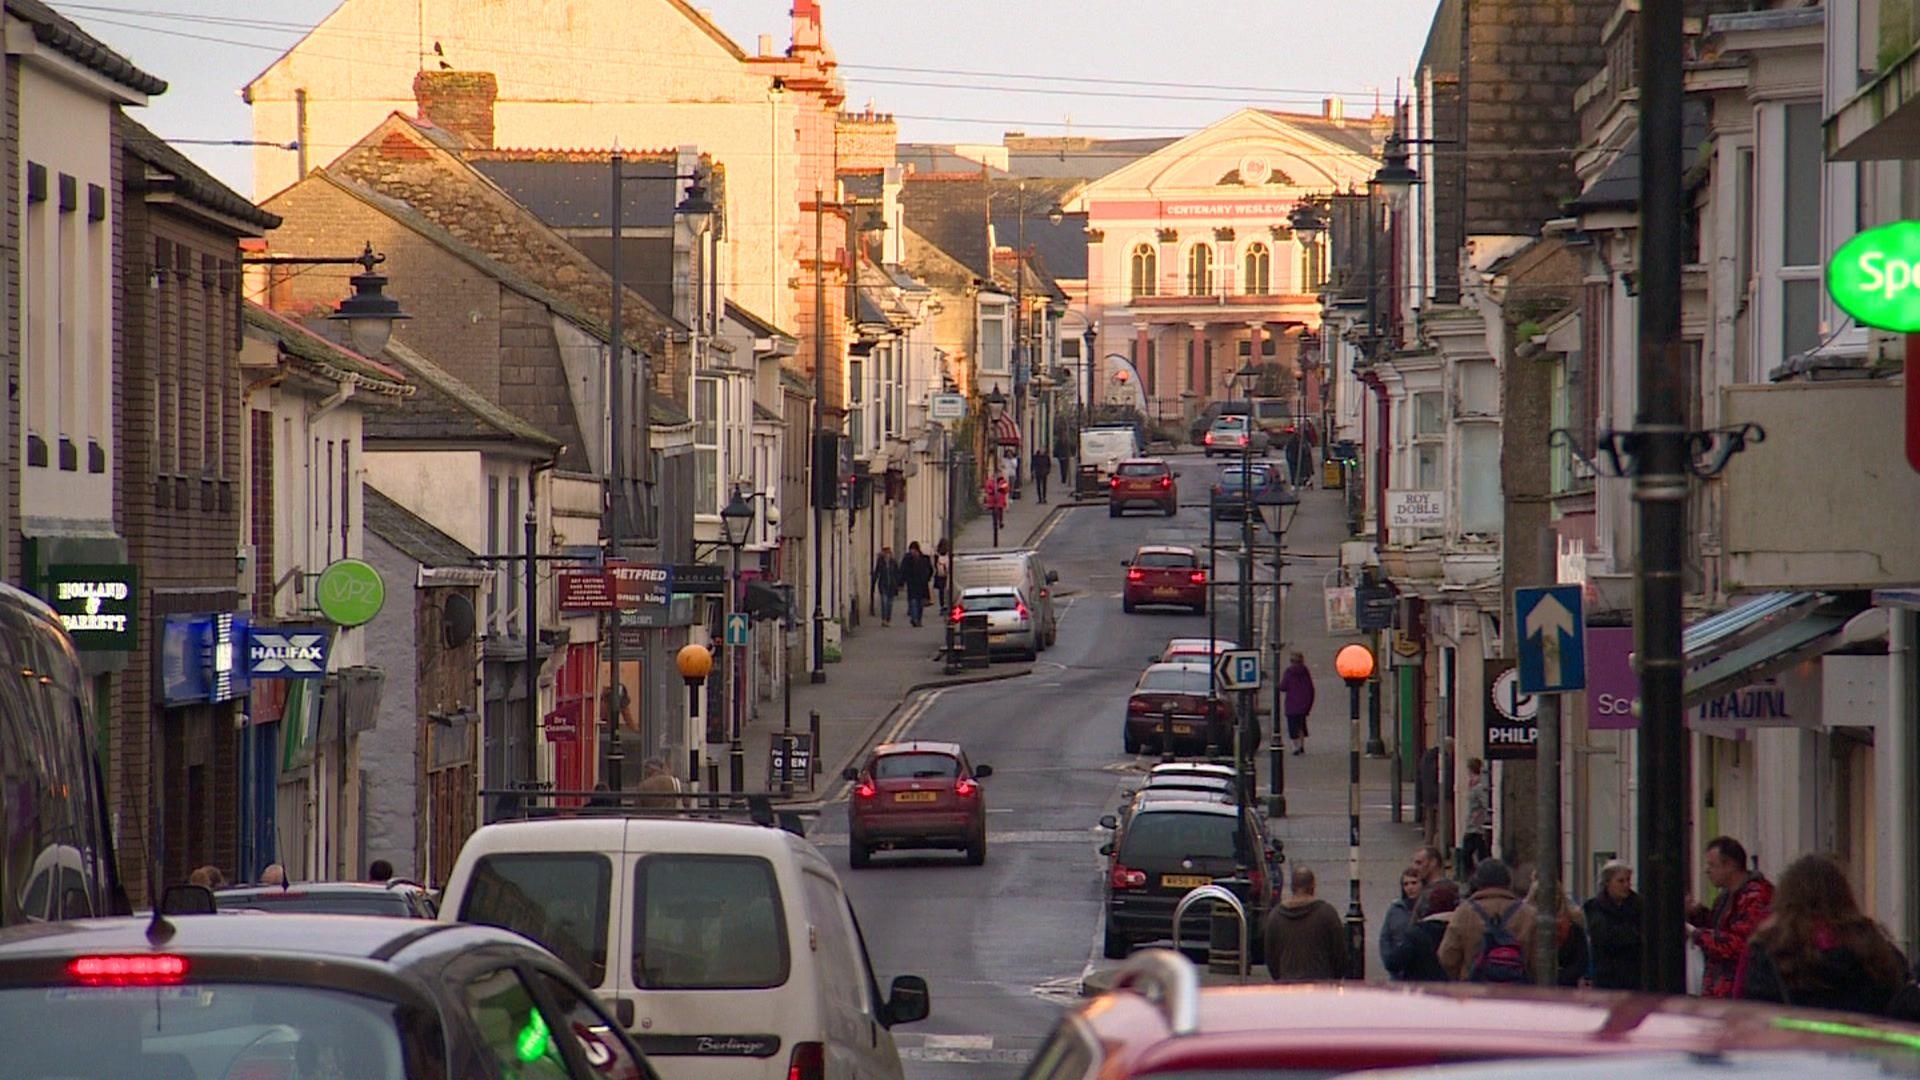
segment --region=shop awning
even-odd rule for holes
[[[1010,415],[1004,412],[993,418],[993,430],[996,444],[1003,446],[1017,446],[1022,442],[1018,422]]]
[[[1684,703],[1689,706],[1767,678],[1808,658],[1827,651],[1830,641],[1863,606],[1817,592],[1779,592],[1756,597],[1687,627],[1683,633],[1683,650],[1688,668],[1684,683]]]

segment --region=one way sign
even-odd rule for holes
[[[1586,688],[1584,664],[1584,626],[1581,586],[1572,585],[1543,588],[1515,589],[1515,614],[1519,640],[1518,666],[1520,691],[1531,694],[1569,692]]]
[[[247,646],[247,666],[252,678],[315,679],[323,677],[327,670],[330,637],[327,628],[320,626],[280,626],[268,628],[255,627],[250,630]]]

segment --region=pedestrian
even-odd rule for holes
[[[269,865],[263,869],[260,879],[261,884],[267,886],[278,885],[284,888],[288,885],[288,878],[285,867],[281,864],[276,862]]]
[[[678,805],[679,800],[673,797],[681,793],[683,789],[681,782],[670,770],[663,759],[656,757],[646,759],[642,767],[642,777],[635,790],[642,794],[636,801],[641,807],[672,808]]]
[[[1704,962],[1701,994],[1706,997],[1729,998],[1735,995],[1738,967],[1756,930],[1772,914],[1773,886],[1762,875],[1750,869],[1746,850],[1738,840],[1722,835],[1707,842],[1704,859],[1707,879],[1720,893],[1712,908],[1687,900],[1686,919],[1691,926],[1688,941],[1702,951]]]
[[[1513,891],[1510,869],[1500,859],[1488,857],[1475,866],[1469,882],[1469,895],[1453,915],[1436,955],[1449,977],[1457,981],[1515,983],[1530,983],[1535,914]]]
[[[944,602],[949,602],[948,585],[951,575],[951,564],[952,558],[951,547],[947,539],[943,538],[937,542],[933,563],[934,575],[932,583],[932,592]]]
[[[1308,717],[1315,700],[1315,687],[1302,652],[1293,652],[1290,658],[1290,664],[1282,676],[1279,689],[1283,696],[1287,731],[1295,756],[1303,755],[1305,741],[1308,736]]]
[[[383,858],[372,860],[369,865],[367,879],[368,883],[385,884],[395,877],[394,869],[390,861]]]
[[[1423,831],[1423,842],[1428,845],[1436,844],[1438,839],[1438,789],[1440,754],[1439,744],[1427,746],[1422,753],[1417,766],[1415,782],[1416,805],[1419,809],[1420,821]]]
[[[900,572],[907,594],[908,614],[911,626],[919,628],[922,624],[923,612],[931,597],[930,589],[934,574],[933,561],[923,551],[918,541],[910,543],[908,551],[900,566]]]
[[[1071,442],[1063,437],[1055,441],[1053,456],[1058,466],[1060,483],[1064,486],[1069,482],[1071,464],[1074,454]]]
[[[1414,921],[1414,908],[1424,886],[1418,870],[1410,865],[1400,875],[1400,895],[1389,904],[1381,926],[1379,945],[1380,954],[1383,958],[1398,947]]]
[[[1490,777],[1482,760],[1476,757],[1468,759],[1467,766],[1469,777],[1467,797],[1467,818],[1461,844],[1462,863],[1467,873],[1471,873],[1475,865],[1481,860],[1490,856],[1492,835]]]
[[[1437,848],[1429,844],[1416,848],[1412,854],[1410,861],[1413,870],[1419,876],[1423,890],[1446,878],[1443,857]]]
[[[1438,959],[1438,950],[1460,901],[1459,885],[1444,877],[1423,889],[1414,909],[1415,919],[1394,951],[1383,955],[1383,963],[1392,978],[1402,981],[1425,982],[1446,982],[1450,977]]]
[[[192,871],[188,880],[189,885],[199,886],[212,890],[223,888],[227,885],[227,881],[222,871],[216,866],[209,864],[198,867]]]
[[[994,476],[987,479],[984,491],[983,502],[984,507],[992,517],[993,547],[998,547],[1010,490],[1010,485],[1005,477]]]
[[[1290,895],[1269,913],[1264,928],[1265,963],[1273,980],[1279,982],[1304,982],[1344,978],[1348,969],[1348,953],[1342,919],[1333,906],[1315,897],[1316,877],[1310,868],[1297,865],[1292,869]]]
[[[1736,975],[1735,997],[1808,1007],[1881,1015],[1904,1014],[1914,995],[1901,993],[1910,981],[1908,963],[1882,926],[1862,913],[1840,863],[1829,855],[1809,854],[1794,860],[1781,875],[1769,918],[1753,934]]]
[[[1036,445],[1031,458],[1031,474],[1038,504],[1046,504],[1048,485],[1052,470],[1052,460],[1045,445]]]
[[[1632,888],[1632,867],[1615,859],[1601,868],[1599,890],[1583,906],[1589,946],[1592,985],[1599,989],[1640,990],[1643,935],[1640,897]]]
[[[890,626],[895,597],[901,589],[901,565],[889,545],[884,545],[875,557],[870,574],[870,590],[876,596],[882,627]]]
[[[1564,888],[1557,891],[1557,909],[1554,915],[1554,942],[1556,953],[1556,984],[1564,989],[1589,984],[1590,960],[1587,934],[1583,915],[1570,901]],[[1539,877],[1537,869],[1525,902],[1534,909],[1537,919],[1546,915],[1541,905]]]

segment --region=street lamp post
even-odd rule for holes
[[[1375,660],[1372,650],[1361,644],[1350,644],[1341,648],[1335,658],[1336,670],[1350,690],[1349,817],[1349,857],[1350,893],[1346,924],[1349,954],[1347,978],[1362,981],[1365,977],[1365,932],[1361,893],[1360,837],[1361,786],[1360,782],[1361,758],[1360,698],[1361,688],[1374,674]]]
[[[1252,390],[1260,375],[1253,361],[1233,376],[1241,384],[1247,407],[1247,429],[1243,437],[1240,459],[1241,511],[1241,542],[1238,566],[1238,641],[1243,649],[1252,647],[1255,632],[1253,618],[1254,530],[1253,484],[1251,470],[1255,435],[1258,430],[1251,401]],[[1257,691],[1247,690],[1239,693],[1235,741],[1235,761],[1243,804],[1251,804],[1255,786],[1253,755],[1255,742],[1254,697]]]
[[[676,667],[688,690],[689,718],[701,711],[700,695],[701,687],[711,672],[713,665],[713,654],[707,647],[690,643],[679,650],[676,656]],[[689,739],[689,782],[697,786],[701,774],[699,744],[701,740]]]
[[[1258,504],[1261,520],[1274,539],[1273,571],[1274,586],[1269,638],[1273,687],[1271,715],[1272,733],[1269,749],[1270,785],[1268,812],[1271,817],[1286,817],[1285,774],[1285,756],[1283,732],[1283,703],[1280,688],[1280,678],[1284,628],[1283,613],[1284,596],[1283,575],[1284,536],[1298,508],[1299,498],[1290,489],[1269,487],[1263,492]]]
[[[739,562],[741,549],[749,537],[755,516],[752,501],[735,487],[728,503],[720,512],[723,537],[730,550],[728,588],[723,607],[723,645],[726,650],[729,677],[725,718],[729,737],[729,770],[730,790],[737,792],[744,790],[744,756],[738,695],[741,676],[740,648],[724,641],[724,634],[734,612],[734,603],[739,587]]]

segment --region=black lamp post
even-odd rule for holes
[[[1349,847],[1350,899],[1346,920],[1349,955],[1348,978],[1356,981],[1365,979],[1365,931],[1361,895],[1360,830],[1361,787],[1360,783],[1361,755],[1360,691],[1375,671],[1375,659],[1371,649],[1362,644],[1350,644],[1342,647],[1336,655],[1336,670],[1348,687],[1350,695],[1349,813],[1350,835]]]
[[[736,648],[724,640],[726,624],[730,623],[739,584],[739,562],[741,549],[749,538],[755,517],[752,501],[736,485],[727,504],[720,513],[723,538],[730,549],[730,563],[727,593],[723,607],[723,642],[728,670],[726,716],[729,739],[729,770],[730,790],[738,792],[744,789],[744,753],[740,717],[735,703],[740,669]]]
[[[1238,643],[1248,648],[1254,640],[1253,612],[1254,530],[1253,484],[1251,466],[1257,427],[1251,402],[1252,391],[1260,376],[1258,368],[1252,360],[1232,377],[1241,384],[1247,405],[1247,427],[1243,438],[1240,457],[1241,509],[1241,543],[1238,567]],[[1253,755],[1256,730],[1253,712],[1254,689],[1239,694],[1235,744],[1235,768],[1240,777],[1242,803],[1250,804],[1254,795],[1255,781]]]
[[[1269,637],[1273,685],[1271,714],[1272,734],[1269,748],[1270,782],[1268,812],[1271,817],[1286,817],[1283,705],[1279,678],[1282,668],[1284,624],[1283,613],[1283,567],[1284,537],[1298,508],[1299,498],[1290,489],[1268,486],[1262,493],[1257,504],[1261,520],[1274,539],[1273,575],[1274,587]]]

